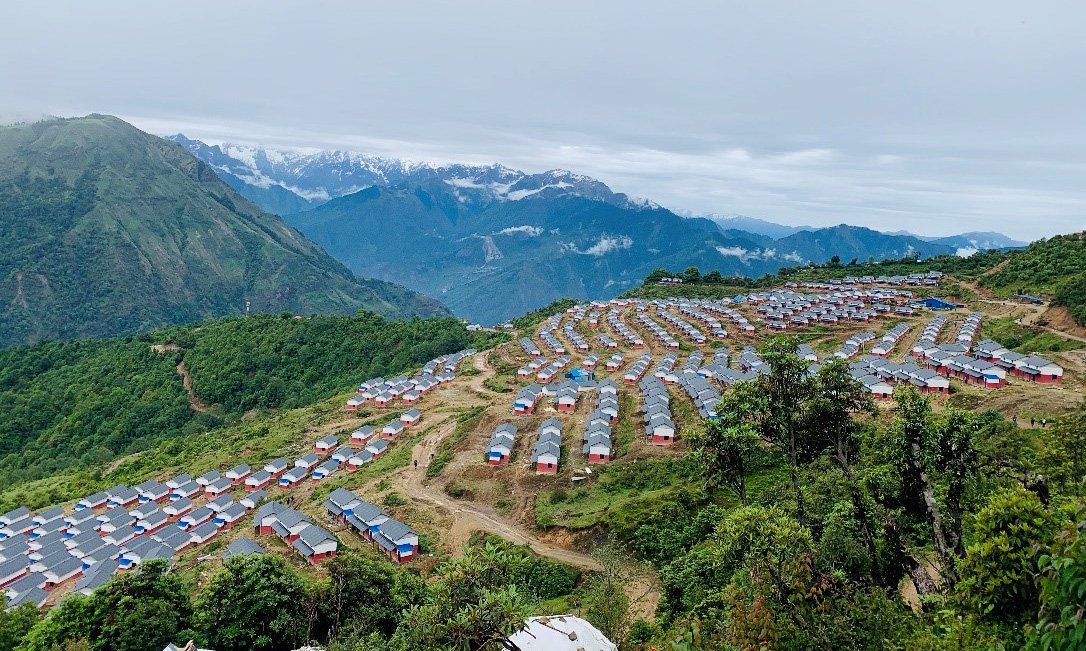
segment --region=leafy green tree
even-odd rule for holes
[[[657,283],[664,279],[672,276],[671,272],[666,269],[658,268],[648,274],[643,284],[646,285],[652,285]]]
[[[6,595],[0,592],[0,649],[14,650],[19,646],[33,627],[41,618],[41,612],[32,604],[24,604],[19,607],[8,609]]]
[[[318,594],[318,602],[322,616],[328,627],[330,636],[335,637],[343,626],[349,623],[354,635],[367,635],[375,631],[385,637],[391,636],[399,624],[405,611],[412,605],[421,601],[425,592],[425,585],[418,575],[398,567],[385,560],[372,560],[347,549],[325,564],[329,575],[327,583],[322,586]]]
[[[519,553],[489,544],[466,548],[465,557],[449,561],[438,569],[438,580],[431,587],[427,602],[410,609],[392,641],[392,647],[413,651],[448,649],[472,651],[507,647],[509,637],[523,628],[530,611],[531,601],[526,591],[517,585],[517,577],[522,575],[524,559]]]
[[[618,646],[623,647],[633,623],[630,592],[637,585],[644,585],[643,593],[634,595],[635,600],[643,599],[653,586],[643,567],[616,542],[612,541],[594,550],[593,556],[599,563],[601,569],[589,576],[583,600],[585,617]]]
[[[1072,523],[1057,536],[1051,548],[1038,558],[1040,599],[1041,605],[1038,624],[1030,631],[1029,648],[1058,651],[1086,648],[1086,619],[1082,616],[1086,609],[1086,523],[1079,512]]]
[[[742,505],[747,505],[746,477],[760,458],[765,456],[763,444],[758,434],[758,429],[767,409],[765,396],[754,383],[740,383],[727,392],[715,408],[718,418],[708,422],[703,428],[696,429],[689,438],[692,456],[702,470],[707,486],[711,488],[723,486],[733,490],[739,498]]]
[[[1049,544],[1058,528],[1056,520],[1033,493],[1018,487],[996,492],[976,515],[972,537],[975,542],[967,546],[967,553],[961,565],[962,579],[958,587],[966,603],[985,616],[1000,621],[1014,621],[1035,610],[1038,603],[1038,590],[1033,578],[1038,566],[1042,547]]]
[[[276,651],[293,649],[306,640],[309,621],[310,594],[301,576],[276,555],[256,554],[230,557],[201,592],[195,602],[196,626],[207,646],[218,651]]]
[[[720,284],[723,282],[723,278],[719,270],[713,270],[703,275],[703,282],[711,284]]]
[[[1040,463],[1054,483],[1064,490],[1076,496],[1082,496],[1086,487],[1086,404],[1074,412],[1058,418],[1051,426],[1040,431],[1043,444],[1040,454]]]
[[[695,266],[690,266],[682,273],[682,278],[685,283],[696,284],[701,281],[701,274],[699,269]]]
[[[799,477],[800,455],[807,443],[805,439],[807,433],[803,425],[803,408],[811,396],[813,386],[808,374],[808,365],[797,354],[798,345],[795,339],[790,337],[771,338],[761,349],[761,355],[770,368],[769,372],[756,378],[756,386],[765,395],[766,412],[761,424],[761,435],[771,441],[786,454],[790,477],[796,501],[797,522],[806,527],[806,518],[803,493]]]

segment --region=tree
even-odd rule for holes
[[[1073,520],[1056,538],[1050,549],[1038,558],[1041,607],[1037,624],[1031,632],[1029,647],[1035,649],[1068,651],[1086,646],[1086,620],[1081,616],[1086,610],[1086,535],[1086,524],[1080,511]]]
[[[690,266],[682,273],[682,278],[685,283],[695,284],[701,281],[701,275],[699,269],[695,266]]]
[[[1020,487],[997,491],[976,515],[973,534],[974,542],[969,545],[961,566],[962,579],[958,587],[965,601],[985,617],[1003,621],[1014,621],[1035,610],[1038,603],[1038,590],[1033,578],[1041,556],[1042,547],[1049,544],[1058,528],[1055,518],[1045,508],[1036,495]]]
[[[232,556],[213,577],[196,601],[196,626],[208,646],[219,651],[275,651],[295,648],[306,639],[310,596],[300,575],[286,564],[279,556],[267,554]]]
[[[628,590],[639,581],[645,583],[643,594],[634,595],[636,600],[643,599],[654,586],[646,580],[649,575],[629,554],[613,541],[596,549],[592,556],[599,562],[601,569],[589,577],[584,600],[586,617],[619,647],[623,647],[632,622],[631,601]]]
[[[758,433],[759,424],[766,410],[764,396],[753,383],[739,383],[726,393],[715,408],[717,418],[695,431],[690,439],[693,457],[702,469],[708,487],[726,486],[736,493],[742,505],[747,505],[746,478],[756,460],[763,454],[763,445]]]
[[[516,577],[522,574],[523,556],[514,551],[487,543],[483,546],[467,547],[465,557],[446,562],[437,572],[439,579],[431,587],[427,602],[410,609],[393,639],[393,647],[412,650],[447,649],[475,651],[508,647],[510,636],[523,629],[530,612],[530,597],[516,584]]]
[[[8,609],[6,596],[0,592],[0,649],[16,649],[36,623],[41,619],[41,613],[37,607],[32,604],[24,604],[16,608]]]
[[[803,493],[799,479],[800,451],[804,445],[803,408],[813,392],[808,373],[808,366],[797,354],[798,345],[795,339],[790,337],[771,338],[761,349],[761,355],[770,368],[768,373],[757,377],[757,388],[764,393],[767,410],[761,424],[761,435],[768,439],[785,452],[789,467],[790,478],[795,495],[797,520],[801,526],[806,526],[806,519]]]
[[[664,279],[672,276],[671,272],[666,269],[661,268],[657,268],[647,275],[643,285],[652,285],[657,283]]]
[[[942,564],[942,572],[948,583],[956,582],[956,575],[945,533],[942,512],[935,495],[935,490],[929,471],[926,452],[931,436],[931,406],[929,400],[910,387],[897,392],[897,420],[895,430],[902,445],[907,485],[915,487],[919,492],[925,514],[931,528],[936,551]]]
[[[354,635],[378,632],[386,638],[394,633],[405,611],[413,604],[421,601],[425,593],[425,585],[419,576],[395,566],[389,562],[372,560],[347,549],[325,564],[329,575],[328,581],[321,589],[318,596],[319,608],[329,630],[329,637],[334,637],[345,624],[349,621]]]
[[[1048,428],[1041,430],[1043,445],[1040,455],[1041,466],[1046,469],[1052,481],[1065,490],[1077,496],[1082,496],[1086,482],[1086,404],[1075,412],[1059,418]]]
[[[720,284],[723,282],[723,278],[719,270],[713,270],[704,275],[703,280],[705,283],[714,284]]]

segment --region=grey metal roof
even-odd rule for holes
[[[224,553],[222,558],[226,559],[233,556],[255,554],[265,554],[266,552],[264,548],[252,539],[246,538],[240,538],[231,542]]]

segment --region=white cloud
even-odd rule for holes
[[[790,253],[782,254],[774,248],[749,250],[739,246],[726,247],[717,245],[716,249],[723,257],[737,257],[745,264],[754,259],[768,260],[777,259],[795,263],[801,263],[805,261],[798,253],[794,251]]]
[[[495,235],[503,235],[524,234],[530,237],[537,237],[543,234],[543,229],[539,227],[527,225],[508,227],[496,232]]]
[[[629,237],[624,235],[618,236],[602,235],[599,240],[589,248],[582,250],[572,242],[559,244],[563,250],[583,255],[590,255],[599,257],[618,250],[630,249],[633,244],[633,240]]]

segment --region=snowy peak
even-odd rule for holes
[[[593,178],[559,168],[533,175],[498,164],[486,165],[451,164],[441,165],[384,158],[361,153],[336,150],[285,150],[228,143],[212,145],[177,134],[168,137],[211,166],[236,189],[266,209],[282,214],[310,208],[335,198],[375,186],[386,187],[404,183],[421,183],[437,180],[448,184],[462,203],[478,205],[501,201],[515,201],[571,195],[631,208],[651,209],[659,207],[645,200],[632,200],[623,194],[615,193],[605,184]],[[297,196],[297,202],[284,201],[284,192]]]

